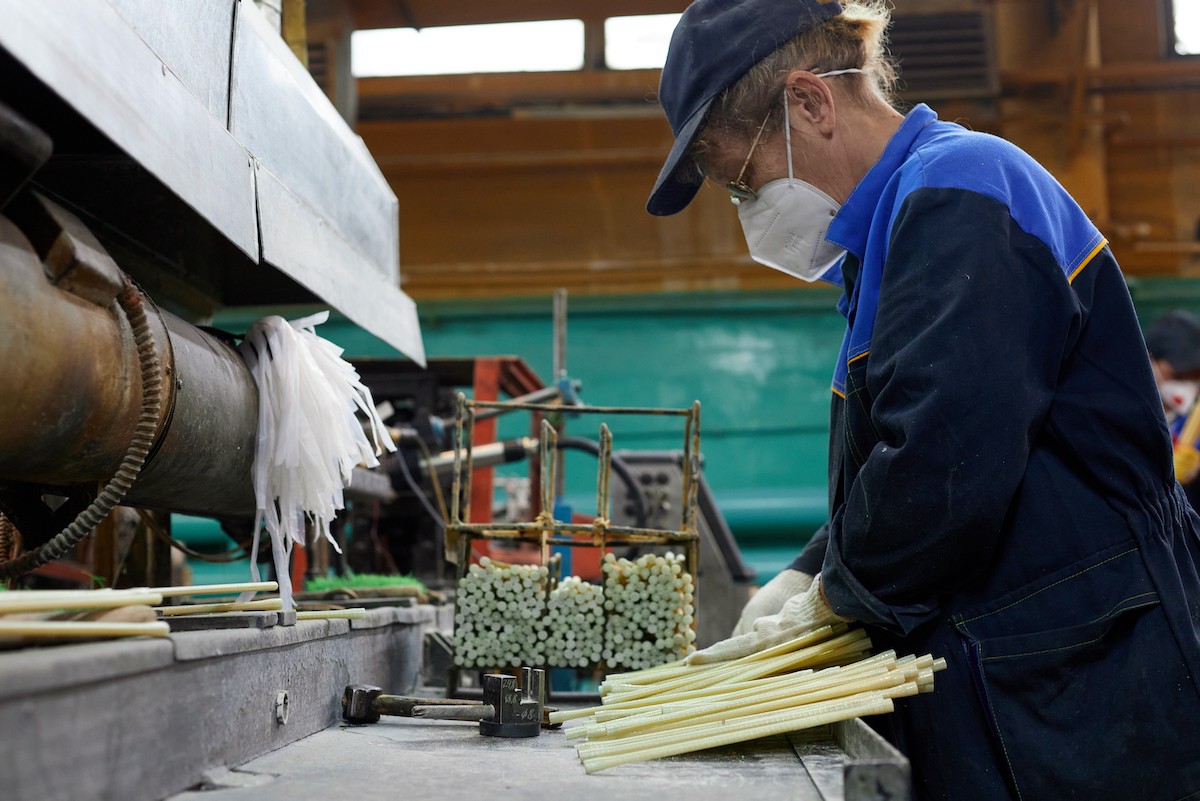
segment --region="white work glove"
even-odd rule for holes
[[[806,573],[788,568],[782,571],[763,586],[754,594],[745,606],[731,636],[735,637],[750,632],[755,621],[760,617],[778,614],[789,599],[806,591],[812,583],[813,577]]]
[[[826,625],[847,620],[834,612],[824,599],[820,591],[819,573],[805,592],[789,599],[778,614],[761,617],[754,622],[750,632],[725,640],[691,655],[688,659],[688,664],[696,665],[737,659],[766,649]]]

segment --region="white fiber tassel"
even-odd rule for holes
[[[341,553],[328,528],[338,510],[344,508],[343,492],[356,465],[377,466],[380,449],[396,450],[376,412],[371,394],[352,365],[341,358],[342,349],[315,334],[313,328],[329,319],[327,310],[289,323],[280,316],[268,316],[254,323],[239,348],[259,388],[259,421],[253,471],[253,481],[257,507],[251,563],[252,577],[257,580],[257,551],[259,527],[265,527],[270,536],[280,595],[285,610],[293,607],[288,565],[293,544],[303,543],[306,519]],[[369,440],[355,413],[365,415],[372,435]]]

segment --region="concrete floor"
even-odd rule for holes
[[[818,801],[841,799],[841,759],[832,745],[798,745],[783,736],[688,756],[622,766],[588,777],[562,731],[545,731],[537,738],[507,740],[480,736],[474,724],[385,717],[380,723],[367,726],[338,725],[249,762],[234,770],[210,775],[207,788],[174,795],[167,801],[357,801],[513,799],[567,799],[571,801],[732,801],[736,799]]]

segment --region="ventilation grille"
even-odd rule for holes
[[[327,96],[332,97],[333,93],[330,85],[331,77],[329,50],[327,43],[310,41],[307,46],[308,60],[308,69],[314,80]]]
[[[952,98],[995,96],[998,92],[998,82],[992,45],[990,17],[982,10],[946,13],[897,15],[893,19],[890,50],[900,67],[900,93],[906,100],[915,101]]]

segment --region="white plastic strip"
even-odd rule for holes
[[[284,610],[293,608],[289,566],[292,545],[303,542],[306,520],[340,552],[328,528],[338,511],[344,507],[343,489],[349,485],[353,468],[360,464],[370,468],[378,465],[378,453],[396,450],[376,412],[372,396],[353,366],[341,358],[343,350],[317,335],[313,329],[328,319],[328,311],[290,322],[278,316],[265,317],[250,327],[240,348],[259,388],[259,419],[253,475],[257,511],[251,555],[253,580],[258,582],[257,555],[259,530],[264,526],[271,538],[273,558]],[[366,418],[370,440],[358,418],[359,412]]]

